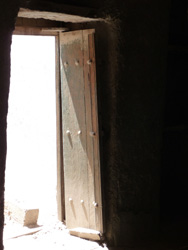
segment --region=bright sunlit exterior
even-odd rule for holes
[[[56,184],[57,180],[56,173],[56,114],[55,87],[55,37],[51,36],[19,36],[14,35],[13,38],[11,52],[11,79],[9,101],[7,140],[6,184],[6,200],[16,200],[25,204],[25,206],[39,208],[39,212],[40,216],[51,215],[56,213]]]

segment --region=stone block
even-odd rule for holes
[[[27,207],[27,206],[23,204],[18,202],[6,201],[5,204],[5,214],[7,214],[12,219],[13,219],[24,226],[28,226],[37,225],[37,222],[39,213],[39,209],[37,208]]]

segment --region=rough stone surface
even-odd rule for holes
[[[115,246],[137,245],[155,235],[158,227],[159,193],[159,178],[163,112],[163,101],[166,65],[165,66],[168,28],[168,21],[169,1],[157,0],[111,0],[89,1],[83,0],[77,1],[73,0],[67,1],[60,0],[53,2],[65,3],[98,8],[98,17],[106,17],[106,23],[77,25],[78,28],[96,27],[97,78],[98,82],[99,111],[101,144],[101,161],[103,196],[103,203],[105,220],[106,238],[110,245]],[[9,87],[10,65],[10,54],[11,34],[18,9],[18,2],[14,0],[1,0],[0,5],[0,230],[0,250],[3,249],[2,240],[4,196],[4,176],[6,149],[6,126],[7,102]],[[37,7],[37,0],[26,1]]]
[[[7,214],[13,219],[19,223],[24,226],[30,226],[37,225],[37,222],[39,213],[39,209],[35,208],[28,208],[28,207],[21,204],[14,202],[8,201],[6,202],[5,203],[5,209],[4,209],[6,214]]]

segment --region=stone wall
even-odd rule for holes
[[[169,1],[157,0],[128,0],[122,1],[118,0],[88,1],[59,1],[55,2],[96,8],[97,17],[105,18],[106,22],[77,25],[66,24],[71,28],[96,28],[97,79],[98,85],[99,111],[101,143],[101,164],[104,207],[106,238],[110,245],[117,246],[134,246],[142,243],[156,235],[158,229],[159,191],[159,174],[161,162],[161,147],[164,92],[166,76],[166,50],[168,35],[168,23]],[[11,34],[15,20],[18,4],[15,0],[4,1],[0,2],[0,134],[0,207],[0,221],[1,233],[3,228],[3,207],[4,173],[6,150],[6,121],[8,90],[9,92],[10,52]],[[38,2],[31,0],[26,2],[37,8]],[[25,6],[24,0],[19,6]],[[1,244],[0,249],[3,249]]]

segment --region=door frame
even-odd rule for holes
[[[56,71],[56,79],[55,83],[56,91],[56,129],[57,133],[56,136],[57,144],[56,142],[57,150],[57,217],[59,221],[66,222],[65,211],[65,204],[64,177],[63,154],[63,143],[62,139],[63,137],[62,132],[63,134],[62,127],[62,113],[61,80],[61,74],[60,67],[61,69],[60,60],[60,37],[62,32],[68,31],[68,29],[66,28],[60,27],[51,28],[47,27],[41,28],[43,27],[38,27],[32,26],[34,27],[26,26],[15,26],[15,31],[14,29],[13,35],[23,35],[46,36],[54,36],[55,38],[55,52],[56,68],[55,73]],[[103,221],[102,216],[101,219],[102,219],[101,223],[101,227],[102,229],[101,233],[103,233]],[[101,196],[102,194],[101,175],[100,177],[100,182]],[[100,164],[100,150],[99,152],[99,166]],[[98,110],[94,111],[98,113]],[[101,201],[102,203],[102,199],[101,197]],[[101,174],[101,169],[100,172]],[[103,215],[103,210],[102,213]]]
[[[55,28],[43,27],[45,28],[38,27],[20,26],[16,26],[13,35],[23,35],[46,36],[55,36],[55,57],[56,71],[55,69],[56,79],[55,83],[56,91],[56,135],[57,157],[57,197],[57,217],[59,221],[66,222],[65,209],[65,190],[64,192],[65,186],[64,180],[63,151],[63,142],[62,137],[63,139],[62,122],[62,97],[61,95],[62,91],[61,80],[60,49],[61,33],[69,30],[66,28]],[[102,221],[100,223],[101,233],[103,233],[103,220],[102,218],[103,210],[101,216]],[[102,196],[101,178],[100,174],[99,188]],[[100,150],[99,153],[99,165],[100,167]],[[96,72],[94,72],[94,77],[96,77]],[[98,199],[102,202],[102,198]],[[99,171],[101,175],[101,170],[98,170]],[[97,104],[97,98],[96,100],[96,106]],[[97,110],[96,110],[93,112],[98,112]],[[96,113],[96,117],[99,115]],[[98,124],[98,117],[97,122]],[[99,140],[98,143],[99,145]]]

